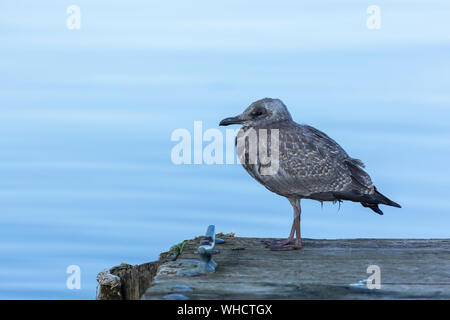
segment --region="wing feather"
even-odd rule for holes
[[[301,196],[306,197],[313,194],[336,192],[354,192],[362,194],[373,193],[373,185],[369,175],[361,168],[365,165],[360,160],[349,157],[342,147],[326,134],[310,126],[290,122],[288,126],[279,126],[280,159],[278,172],[273,175],[264,176],[260,174],[257,165],[244,165],[244,167],[253,177],[272,191],[285,196]],[[277,128],[275,124],[273,128]]]

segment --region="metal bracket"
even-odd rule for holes
[[[215,238],[215,225],[210,225],[207,229],[205,236],[201,239],[200,244],[197,250],[199,255],[200,259],[197,270],[198,273],[211,273],[215,272],[215,268],[217,267],[217,263],[212,259],[212,255],[218,252],[214,248],[216,243],[224,243],[223,239]]]

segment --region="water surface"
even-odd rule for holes
[[[238,165],[174,165],[169,157],[172,148],[171,133],[178,128],[193,130],[193,120],[202,120],[204,129],[217,127],[222,118],[238,114],[252,101],[265,97],[279,97],[286,103],[296,121],[312,125],[326,132],[341,144],[351,156],[362,159],[379,190],[401,204],[404,209],[384,208],[385,216],[379,216],[355,203],[343,203],[341,207],[303,200],[302,232],[305,237],[324,238],[442,238],[450,236],[449,193],[450,125],[450,61],[449,4],[444,1],[378,1],[382,14],[381,30],[367,30],[365,22],[368,3],[357,1],[248,1],[149,2],[69,1],[9,1],[0,4],[0,217],[0,299],[94,299],[96,287],[95,275],[101,270],[124,262],[135,264],[151,261],[173,244],[203,233],[208,224],[215,224],[220,232],[235,231],[238,236],[283,237],[289,233],[292,215],[288,201],[271,193],[257,183]],[[81,30],[66,29],[66,7],[75,3],[81,7]],[[68,290],[66,268],[70,265],[79,265],[82,273],[82,290]]]

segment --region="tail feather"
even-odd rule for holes
[[[377,204],[370,204],[362,202],[361,203],[362,206],[372,209],[375,212],[380,215],[383,215],[383,213],[380,208],[379,208]]]
[[[374,194],[360,194],[355,190],[352,192],[337,192],[332,194],[338,199],[341,200],[348,200],[356,202],[360,202],[362,206],[369,208],[378,214],[383,215],[383,212],[379,209],[378,205],[381,204],[401,208],[399,204],[389,199],[383,195],[374,187]]]
[[[375,194],[373,196],[375,199],[376,200],[381,204],[387,205],[399,208],[401,208],[401,206],[397,203],[389,199],[382,194],[374,187]]]

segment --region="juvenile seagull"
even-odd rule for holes
[[[400,208],[400,205],[392,201],[380,193],[373,184],[369,175],[362,169],[364,165],[361,160],[352,158],[346,153],[340,145],[324,133],[308,125],[301,125],[294,122],[288,110],[281,100],[277,99],[266,98],[252,103],[242,114],[222,120],[219,125],[224,126],[241,123],[243,132],[253,128],[257,133],[261,129],[266,129],[268,136],[271,129],[279,129],[279,165],[277,172],[269,175],[261,173],[261,164],[257,162],[253,164],[243,160],[242,165],[249,174],[269,190],[287,198],[290,202],[294,210],[294,217],[290,235],[286,240],[271,242],[269,245],[272,250],[291,250],[300,248],[302,244],[300,231],[301,199],[313,199],[321,202],[326,201],[341,202],[345,200],[357,202],[381,215],[384,213],[379,209],[378,204],[382,204]]]

